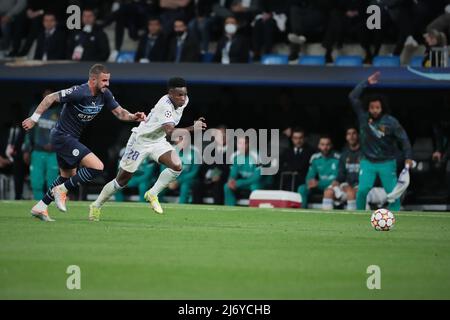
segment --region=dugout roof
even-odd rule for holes
[[[168,78],[175,76],[184,77],[191,84],[211,85],[254,86],[326,87],[352,87],[375,71],[380,70],[382,74],[378,87],[387,88],[402,88],[443,89],[450,88],[450,68],[430,69],[403,67],[340,67],[318,66],[280,65],[241,64],[226,65],[203,63],[186,63],[178,64],[172,63],[128,64],[106,63],[112,73],[110,82],[125,84],[164,84]],[[59,81],[79,83],[87,80],[88,71],[92,63],[66,61],[47,63],[32,61],[26,61],[15,63],[0,63],[0,83],[4,81],[51,82]]]

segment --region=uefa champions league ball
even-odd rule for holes
[[[374,228],[378,231],[388,231],[392,229],[394,227],[395,223],[395,218],[392,212],[386,209],[381,208],[383,209],[379,209],[372,213],[371,218],[371,223]]]

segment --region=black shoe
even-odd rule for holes
[[[299,58],[298,54],[292,53],[290,55],[289,53],[288,60],[291,61],[297,61]]]
[[[366,55],[364,60],[363,63],[363,64],[372,65],[373,59],[374,58],[370,55]]]
[[[293,61],[298,60],[300,51],[300,45],[295,44],[291,44],[290,46],[290,50],[289,57],[288,56],[289,61]]]

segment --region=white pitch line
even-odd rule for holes
[[[259,210],[267,210],[267,212],[293,213],[300,214],[319,214],[342,215],[348,215],[365,216],[371,213],[369,212],[353,212],[336,210],[334,211],[325,211],[306,209],[296,209],[274,208],[239,207],[235,207],[202,205],[191,205],[163,204],[163,208],[180,210],[197,211],[220,211],[233,212],[245,210],[252,211]],[[450,218],[450,214],[446,212],[440,213],[410,213],[406,211],[394,213],[399,216],[418,217],[449,218]],[[123,202],[121,203],[107,202],[105,208],[113,206],[121,208],[149,208],[147,203],[137,203]],[[70,207],[83,207],[88,208],[88,201],[73,201],[68,204],[68,208],[70,211]],[[0,200],[0,204],[16,204],[22,201]]]

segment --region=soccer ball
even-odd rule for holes
[[[395,222],[395,218],[392,212],[386,209],[381,208],[383,209],[379,209],[372,213],[371,219],[371,223],[374,228],[378,231],[387,231],[391,230],[394,226]]]

